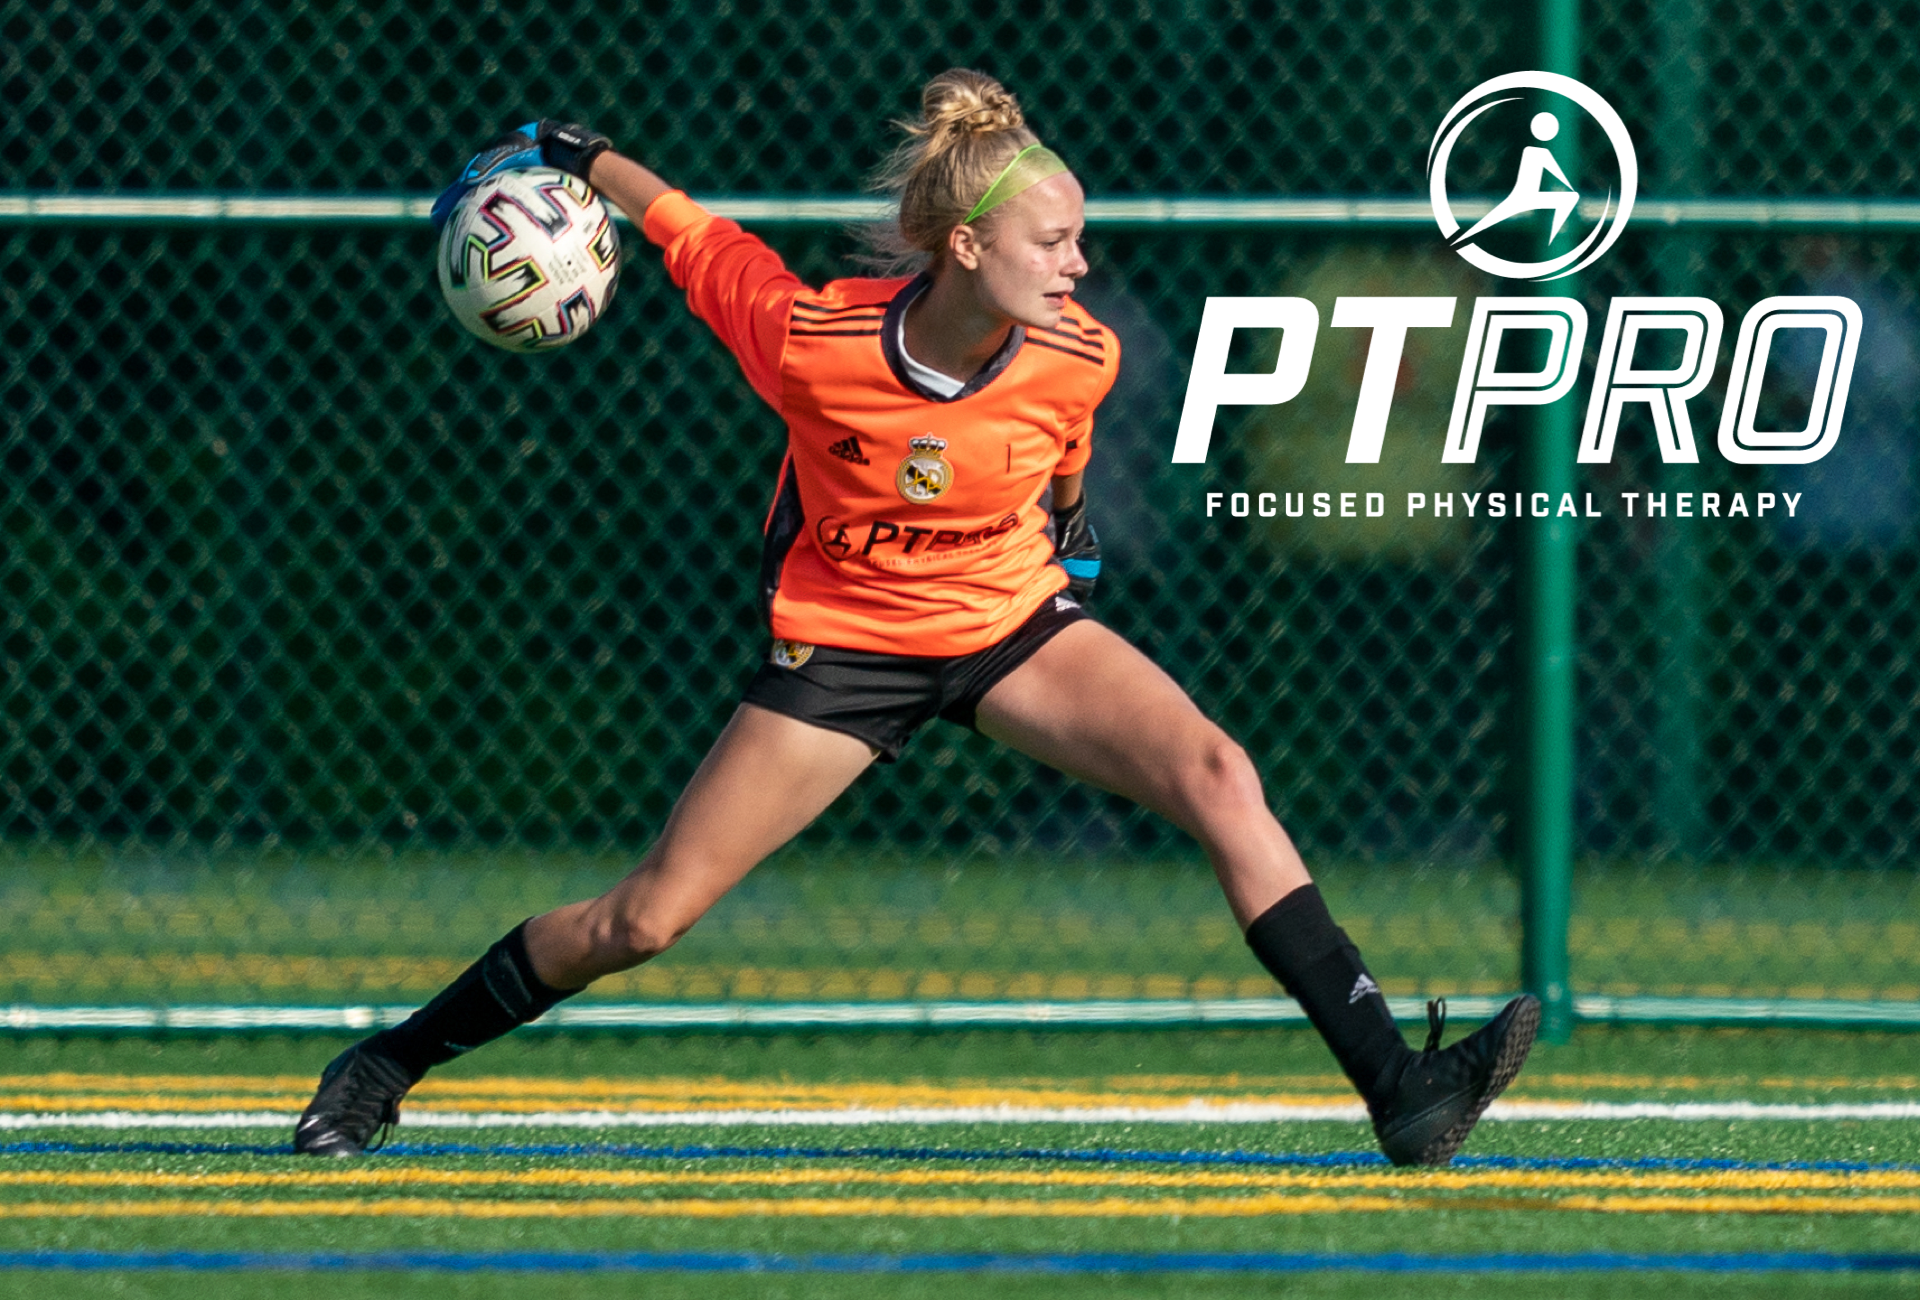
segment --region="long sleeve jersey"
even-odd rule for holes
[[[902,655],[953,656],[982,650],[1007,636],[1068,581],[1055,558],[1044,497],[1053,477],[1084,469],[1090,454],[1093,413],[1118,376],[1119,346],[1116,337],[1072,300],[1053,330],[1017,326],[986,368],[949,399],[933,394],[912,380],[899,345],[901,319],[927,279],[846,279],[808,290],[762,241],[675,191],[654,200],[644,216],[645,235],[663,248],[670,277],[737,359],[751,387],[785,420],[789,441],[767,520],[761,589],[772,633],[796,642]]]

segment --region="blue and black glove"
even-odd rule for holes
[[[458,179],[435,200],[430,217],[436,230],[442,227],[459,201],[485,178],[503,171],[543,166],[559,169],[586,180],[594,158],[613,147],[610,138],[579,124],[544,119],[515,129],[489,143],[467,163]]]
[[[1098,539],[1087,517],[1086,496],[1084,490],[1073,504],[1052,512],[1056,558],[1068,575],[1068,594],[1083,605],[1089,602],[1099,576],[1101,565]]]

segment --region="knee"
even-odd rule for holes
[[[1236,815],[1265,809],[1264,796],[1258,773],[1245,750],[1217,728],[1209,728],[1209,734],[1190,750],[1181,763],[1178,780],[1184,801],[1196,812],[1204,816]]]
[[[692,926],[692,917],[683,920],[664,914],[660,908],[647,908],[615,902],[596,917],[592,939],[593,947],[603,962],[613,969],[625,969],[645,962],[659,955],[675,944]]]

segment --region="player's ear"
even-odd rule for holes
[[[948,234],[948,251],[952,260],[969,271],[978,270],[980,263],[980,254],[984,244],[975,228],[965,223],[954,227]]]

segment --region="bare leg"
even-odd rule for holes
[[[331,1062],[294,1132],[295,1150],[314,1155],[362,1155],[380,1131],[398,1121],[400,1100],[429,1070],[531,1021],[598,977],[637,964],[668,947],[753,866],[823,811],[870,763],[874,754],[863,741],[748,705],[739,707],[677,803],[659,840],[632,873],[600,898],[559,908],[513,929],[407,1021],[350,1047]]]
[[[637,965],[669,947],[755,865],[811,823],[870,765],[875,752],[862,740],[743,703],[719,737],[676,804],[658,841],[632,872],[600,898],[567,905],[531,920],[525,930],[527,953],[539,978],[556,989],[579,989],[602,976]]]
[[[1195,837],[1207,852],[1236,918],[1244,928],[1280,899],[1311,880],[1298,853],[1265,802],[1258,775],[1244,751],[1201,712],[1173,680],[1124,639],[1098,623],[1083,621],[1067,627],[988,693],[976,713],[982,732],[1062,771],[1130,799],[1163,816]]]
[[[1540,1007],[1530,996],[1514,1000],[1492,1023],[1448,1050],[1413,1054],[1403,1043],[1386,1002],[1348,937],[1334,924],[1288,838],[1266,806],[1255,771],[1243,751],[1207,720],[1173,682],[1118,636],[1094,622],[1070,625],[986,695],[977,713],[981,729],[1023,752],[1160,812],[1203,844],[1255,954],[1299,1002],[1369,1106],[1383,1150],[1395,1164],[1444,1164],[1452,1157],[1487,1106],[1516,1075],[1533,1040]]]
[[[1069,626],[987,694],[977,713],[982,730],[1041,760],[1153,809],[1195,836],[1206,851],[1254,955],[1301,1004],[1356,1087],[1371,1104],[1394,1085],[1410,1056],[1383,997],[1356,949],[1328,912],[1288,837],[1266,805],[1257,774],[1244,751],[1203,715],[1171,679],[1116,634],[1090,621]]]

